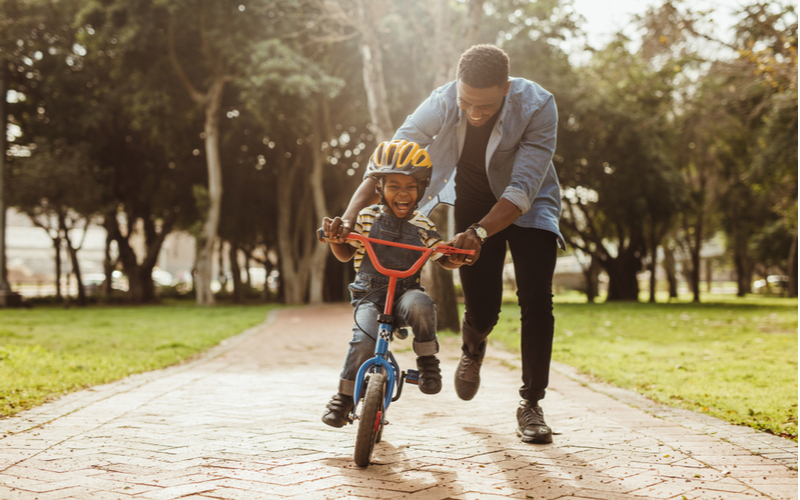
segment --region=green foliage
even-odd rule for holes
[[[797,299],[751,299],[744,301],[723,300],[698,304],[675,303],[665,304],[639,304],[619,303],[591,304],[557,303],[555,307],[556,326],[553,359],[574,366],[583,372],[625,388],[637,391],[658,402],[705,413],[736,424],[746,425],[781,436],[797,439],[798,330]],[[519,351],[519,309],[510,304],[504,304],[503,314],[491,337],[511,350]]]
[[[150,221],[154,227],[196,230],[204,219],[191,187],[206,184],[205,114],[200,97],[220,74],[226,83],[218,118],[223,179],[222,238],[265,253],[275,248],[279,190],[285,187],[287,165],[302,172],[292,186],[297,204],[309,190],[307,173],[312,162],[324,162],[325,207],[333,214],[342,212],[374,145],[359,48],[364,26],[354,21],[355,5],[350,1],[246,0],[231,3],[195,0],[0,0],[0,58],[5,60],[14,101],[7,106],[10,121],[23,132],[11,145],[17,150],[34,147],[42,167],[29,175],[41,201],[66,169],[58,158],[81,158],[97,189],[84,190],[84,198],[68,202],[75,211],[83,201],[109,216],[124,212],[129,222]],[[754,2],[741,8],[733,42],[708,55],[697,47],[710,43],[701,29],[709,15],[681,2],[663,2],[633,21],[640,27],[633,41],[620,35],[607,45],[587,51],[580,63],[569,60],[581,42],[580,17],[564,0],[488,0],[484,3],[477,41],[498,44],[510,54],[512,74],[535,80],[555,95],[559,110],[558,146],[554,160],[565,193],[563,231],[574,247],[602,262],[614,286],[612,297],[637,298],[635,275],[661,243],[678,249],[677,258],[686,262],[714,232],[725,229],[743,288],[754,272],[788,272],[797,259],[787,247],[797,240],[797,26],[795,6],[781,2]],[[369,22],[380,42],[390,118],[395,128],[430,93],[444,54],[455,63],[459,55],[444,53],[463,44],[467,2],[449,2],[446,23],[430,1],[401,0],[386,3]],[[9,178],[10,192],[23,193],[23,176]],[[11,170],[20,173],[24,161],[12,157]],[[187,80],[197,92],[187,92]]]
[[[82,310],[44,307],[27,310],[0,309],[0,415],[11,415],[68,392],[120,379],[132,374],[161,368],[182,362],[227,338],[263,321],[270,308],[266,306],[246,307],[221,306],[203,309],[190,305],[126,307],[100,307]]]

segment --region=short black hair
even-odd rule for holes
[[[482,89],[507,84],[510,72],[509,56],[501,49],[491,44],[482,44],[473,46],[463,53],[458,63],[457,78],[465,84],[473,88]]]

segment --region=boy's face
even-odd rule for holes
[[[382,184],[382,193],[387,205],[394,215],[399,218],[404,218],[410,214],[417,202],[419,194],[419,182],[415,177],[401,174],[391,174],[383,177]]]

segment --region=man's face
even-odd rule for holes
[[[382,193],[389,209],[393,212],[395,216],[402,219],[409,215],[412,211],[417,202],[419,194],[419,182],[415,177],[401,174],[391,174],[383,177],[382,186]]]
[[[503,85],[480,89],[471,87],[460,80],[457,83],[458,106],[464,113],[470,124],[477,127],[483,125],[493,116],[499,111],[502,106],[504,97],[508,93],[510,86],[510,82]]]

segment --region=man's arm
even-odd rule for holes
[[[489,213],[477,223],[486,230],[489,237],[503,230],[513,223],[522,213],[518,207],[505,198],[501,198],[493,207]],[[458,248],[466,249],[475,251],[475,256],[469,256],[462,254],[455,254],[449,257],[458,266],[464,264],[471,265],[480,257],[481,242],[475,231],[470,229],[462,233],[457,234],[449,244]]]
[[[501,198],[484,218],[476,222],[486,230],[489,237],[501,231],[513,223],[519,216],[528,211],[535,198],[550,167],[556,144],[556,134],[558,118],[556,106],[552,95],[545,92],[545,99],[541,109],[531,117],[521,138],[516,155],[510,184],[506,188]],[[470,265],[479,258],[480,240],[472,229],[457,235],[451,242],[456,247],[476,250],[476,256],[463,258],[466,264]]]

